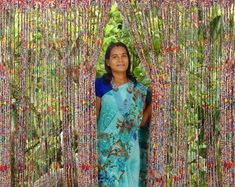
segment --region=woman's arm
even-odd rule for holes
[[[96,115],[97,119],[98,119],[101,106],[101,98],[100,97],[96,97]]]
[[[141,122],[140,127],[142,127],[146,124],[148,123],[151,118],[152,108],[152,89],[150,88],[148,88],[147,92],[146,99],[143,111],[143,117]]]
[[[152,108],[152,104],[151,103],[149,104],[144,108],[143,117],[141,123],[139,127],[142,127],[150,120],[151,116]]]

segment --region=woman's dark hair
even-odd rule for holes
[[[107,61],[110,57],[111,50],[115,47],[119,47],[120,46],[124,48],[125,48],[126,51],[128,56],[128,63],[129,61],[128,66],[126,74],[127,72],[127,78],[133,82],[136,83],[136,79],[132,73],[131,72],[131,64],[130,55],[127,47],[124,43],[120,42],[115,42],[117,43],[111,43],[108,47],[105,54],[105,58],[104,63],[106,72],[103,76],[103,77],[106,82],[110,82],[111,81],[113,76],[112,73],[111,69],[106,63],[106,59]]]

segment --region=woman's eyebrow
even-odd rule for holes
[[[120,54],[115,53],[110,56],[118,55]],[[128,53],[124,52],[122,53],[121,54],[121,55],[126,54]]]

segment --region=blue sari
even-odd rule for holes
[[[140,83],[136,83],[132,93],[127,92],[128,83],[119,86],[117,91],[112,90],[111,85],[104,82],[102,78],[96,79],[96,95],[101,98],[101,109],[98,120],[97,125],[98,146],[99,170],[98,178],[99,182],[99,186],[112,187],[139,187],[140,158],[139,135],[138,131],[142,118],[143,109],[147,92],[147,88]]]

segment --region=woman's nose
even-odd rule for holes
[[[119,57],[117,59],[118,61],[122,61],[120,60],[123,58]]]

